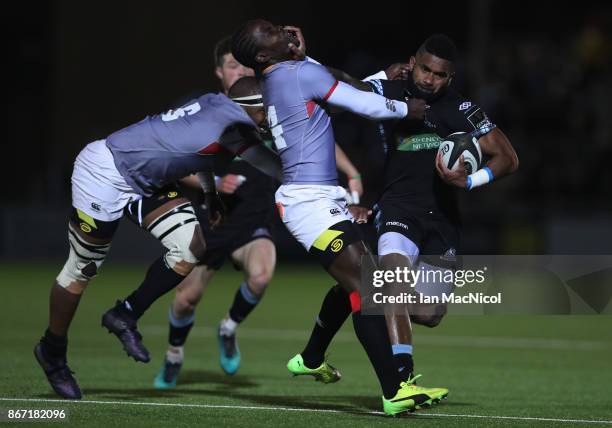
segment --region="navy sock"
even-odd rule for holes
[[[65,358],[67,351],[67,337],[63,336],[58,336],[54,334],[47,329],[44,335],[41,340],[44,346],[44,352],[49,356],[53,358]]]
[[[189,333],[194,324],[195,314],[193,313],[187,317],[181,319],[177,319],[174,315],[171,307],[170,306],[168,315],[169,319],[169,336],[168,341],[170,345],[176,347],[180,347],[184,345],[187,339]]]
[[[392,344],[392,350],[393,354],[401,380],[405,381],[409,380],[413,373],[414,365],[412,355],[412,345],[408,344]]]
[[[151,305],[160,297],[177,286],[185,277],[180,275],[166,265],[163,255],[153,263],[148,270],[144,280],[136,290],[125,299],[126,305],[130,310],[130,315],[134,320],[138,320]]]
[[[253,294],[248,287],[246,282],[243,282],[237,291],[229,311],[230,318],[237,323],[241,323],[259,303],[260,297]]]
[[[307,345],[301,353],[305,366],[313,369],[318,367],[324,362],[325,354],[333,338],[351,313],[351,307],[348,293],[336,284],[329,290],[324,299]]]

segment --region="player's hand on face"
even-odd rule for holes
[[[388,80],[406,80],[409,76],[410,71],[409,70],[409,64],[405,63],[393,63],[385,70]]]
[[[442,159],[442,156],[439,152],[436,157],[436,168],[441,179],[447,184],[456,186],[464,189],[467,185],[467,173],[465,168],[464,159],[463,155],[460,157],[457,166],[451,170],[445,165]]]
[[[372,210],[358,205],[349,205],[348,209],[350,213],[354,218],[356,223],[367,223],[369,217],[372,213]]]
[[[289,48],[293,54],[294,60],[299,61],[304,60],[306,56],[306,47],[305,40],[302,33],[301,29],[299,27],[289,26],[285,26],[284,29],[293,32],[296,36],[296,37],[299,42],[299,46],[293,43],[289,43]]]
[[[233,194],[242,183],[239,175],[232,174],[228,174],[224,176],[219,181],[217,185],[217,191],[221,193],[229,194]]]
[[[425,100],[412,98],[406,100],[408,107],[408,114],[405,118],[420,120],[424,118],[426,107],[427,106]]]

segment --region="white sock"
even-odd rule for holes
[[[227,317],[222,320],[220,324],[220,334],[224,336],[232,336],[235,332],[236,329],[239,324],[233,320],[229,317]]]
[[[182,345],[181,347],[171,347],[167,350],[166,355],[166,360],[171,363],[173,364],[182,363],[184,359],[184,353]]]

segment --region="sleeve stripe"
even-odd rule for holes
[[[323,101],[326,101],[332,94],[336,88],[338,84],[338,80],[335,81],[335,82],[327,93],[323,98]]]

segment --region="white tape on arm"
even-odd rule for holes
[[[361,80],[364,82],[367,82],[373,80],[388,80],[388,76],[387,76],[385,71],[383,70],[380,71]]]
[[[485,167],[472,174],[467,177],[467,189],[470,190],[476,187],[481,186],[493,181],[494,177],[492,172],[489,167]]]
[[[320,65],[322,64],[312,58],[308,56],[306,56],[305,59],[306,61],[316,64]]]

